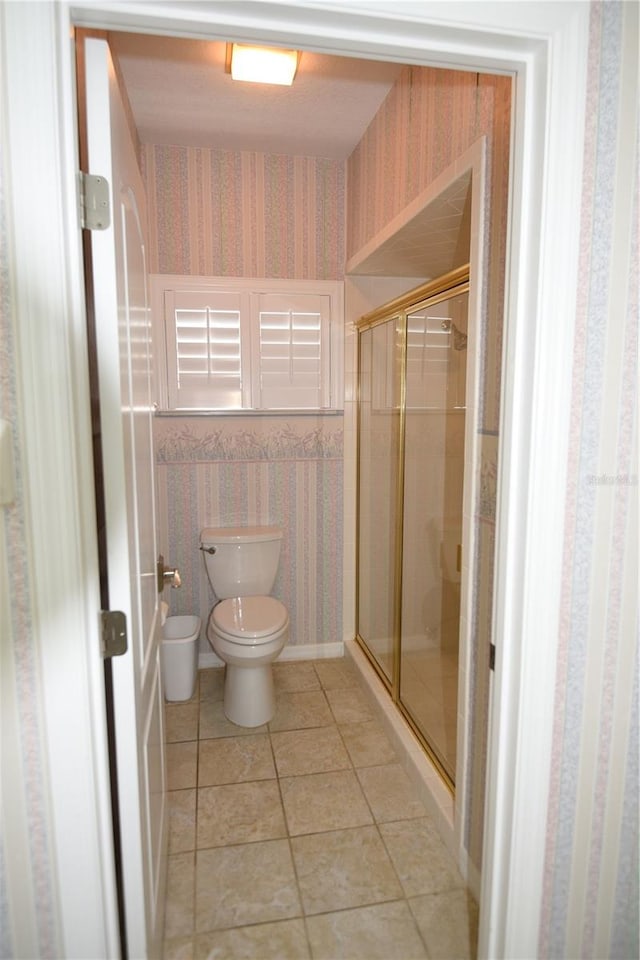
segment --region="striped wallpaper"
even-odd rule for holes
[[[638,731],[638,466],[637,452],[638,296],[640,281],[638,266],[638,4],[600,3],[592,5],[582,203],[582,239],[579,277],[561,619],[558,654],[552,774],[549,793],[544,905],[540,933],[540,957],[630,958],[639,956],[638,823],[639,756]]]
[[[487,266],[482,337],[483,364],[481,422],[487,432],[498,430],[499,415],[500,375],[510,137],[511,81],[508,77],[408,66],[403,71],[348,161],[347,172],[347,259],[353,256],[424,190],[440,174],[484,134],[487,138],[487,184],[485,216],[488,225],[484,255]]]
[[[198,613],[205,625],[214,599],[198,545],[200,530],[207,526],[270,524],[281,526],[284,534],[278,575],[273,593],[287,606],[290,619],[289,646],[312,647],[342,641],[342,524],[336,521],[343,511],[343,433],[341,416],[307,416],[295,418],[275,417],[198,419],[194,418],[160,418],[156,420],[156,448],[159,513],[169,557],[180,569],[184,586],[170,594],[171,613]],[[201,639],[201,653],[211,653],[205,637]]]
[[[328,159],[300,157],[177,146],[147,146],[143,148],[143,166],[148,191],[150,230],[150,273],[209,276],[336,280],[344,276],[344,163]]]

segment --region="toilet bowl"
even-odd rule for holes
[[[278,565],[282,531],[275,527],[207,528],[201,532],[200,548],[204,555],[208,577],[218,600],[211,610],[207,627],[207,638],[213,650],[225,664],[224,713],[229,720],[240,726],[255,727],[268,723],[276,709],[271,664],[280,654],[288,638],[289,619],[286,607],[277,599],[268,595],[274,583]]]
[[[207,631],[207,637],[214,651],[226,664],[224,699],[224,711],[227,718],[240,726],[253,727],[262,725],[272,718],[275,708],[275,699],[271,664],[279,655],[287,640],[289,620],[286,609],[276,598],[259,596],[223,600],[212,608]]]

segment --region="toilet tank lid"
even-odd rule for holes
[[[246,539],[250,539],[254,541],[266,541],[282,539],[283,534],[282,529],[276,526],[248,526],[244,527],[211,527],[201,530],[200,540],[201,544],[241,542]]]

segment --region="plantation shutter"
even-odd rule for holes
[[[216,291],[212,293],[177,291],[166,291],[165,296],[165,325],[167,352],[169,407],[176,409],[202,409],[206,408],[241,409],[249,386],[248,377],[243,375],[243,335],[241,317],[246,305],[246,296],[238,292]]]
[[[254,391],[257,390],[257,405],[267,409],[290,408],[325,408],[330,406],[330,380],[329,376],[331,303],[329,296],[312,294],[258,293],[252,295],[252,314],[254,369]]]

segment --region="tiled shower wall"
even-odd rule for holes
[[[471,674],[472,695],[467,707],[470,753],[466,785],[467,808],[463,813],[465,846],[475,866],[480,867],[482,855],[489,677],[489,646],[491,629],[497,459],[508,177],[509,173],[511,78],[406,66],[347,164],[347,258],[352,256],[396,216],[448,166],[482,136],[486,136],[487,168],[484,214],[484,296],[479,340],[481,353],[480,394],[480,458],[479,497],[475,512],[477,542]]]

